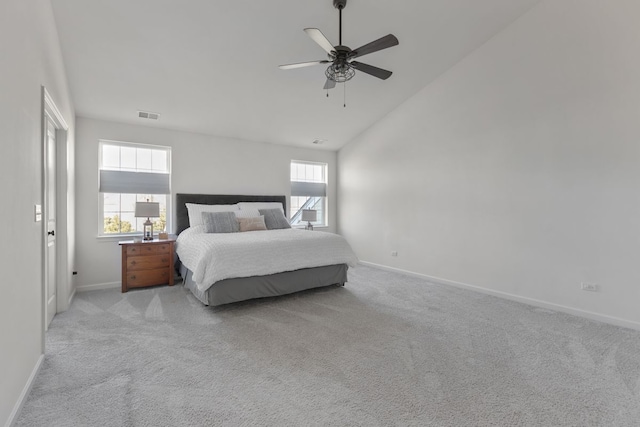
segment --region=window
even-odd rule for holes
[[[145,201],[158,202],[160,206],[160,218],[152,218],[154,232],[166,231],[169,225],[170,199],[171,157],[171,148],[167,147],[108,141],[99,141],[99,216],[98,235],[103,236],[142,233],[146,218],[136,218],[134,214],[136,201]]]
[[[305,224],[302,220],[302,213],[303,209],[317,210],[317,221],[311,223],[315,226],[327,226],[327,202],[326,198],[327,176],[327,163],[318,163],[298,161],[291,161],[291,185],[290,220],[292,226]]]

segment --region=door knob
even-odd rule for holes
[[[47,234],[51,236],[55,236],[55,231],[53,230],[50,231],[49,230]]]

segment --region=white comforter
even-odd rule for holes
[[[238,233],[205,233],[202,226],[196,226],[183,231],[178,238],[176,251],[182,263],[193,272],[193,278],[201,292],[207,289],[215,282],[229,278],[265,275],[306,268],[338,264],[347,264],[353,268],[359,260],[345,239],[339,235],[325,232],[290,229],[242,232]]]

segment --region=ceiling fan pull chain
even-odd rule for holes
[[[344,101],[343,108],[346,108],[346,80],[343,84],[344,88],[344,98],[343,103]]]

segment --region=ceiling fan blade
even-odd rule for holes
[[[325,85],[324,84],[323,90],[327,90],[332,89],[336,86],[336,82],[333,80],[327,79]]]
[[[392,72],[387,70],[382,69],[377,67],[355,61],[352,61],[350,64],[357,70],[371,75],[378,78],[385,80],[389,78],[392,74]]]
[[[354,58],[372,53],[381,50],[394,46],[398,45],[399,43],[398,39],[392,34],[388,34],[388,35],[369,43],[351,51],[347,56],[349,59]]]
[[[319,29],[315,28],[305,28],[304,30],[311,39],[312,39],[329,54],[334,51],[334,47]]]
[[[285,70],[305,67],[328,63],[331,61],[325,60],[320,60],[318,61],[314,61],[298,63],[291,64],[279,65],[279,68]]]

